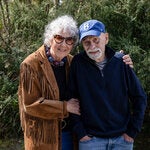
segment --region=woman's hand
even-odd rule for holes
[[[68,102],[67,100],[67,111],[74,114],[80,115],[80,108],[78,99],[71,98]]]
[[[123,61],[126,63],[124,64],[128,64],[132,69],[133,67],[133,63],[131,58],[129,54],[123,56]],[[122,50],[120,50],[120,53],[124,53],[124,51]]]

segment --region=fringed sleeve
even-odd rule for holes
[[[23,111],[28,114],[32,116],[41,118],[46,119],[55,119],[59,118],[63,119],[63,118],[68,116],[68,114],[66,110],[66,102],[63,102],[55,99],[55,97],[53,97],[53,91],[49,85],[44,77],[39,77],[38,72],[35,71],[31,66],[26,64],[27,63],[23,63],[21,66],[20,71],[20,87],[19,91],[20,103],[22,106],[20,106]]]
[[[20,74],[20,78],[18,94],[19,100],[20,117],[21,121],[21,125],[24,132],[26,138],[31,138],[35,148],[32,149],[36,149],[41,143],[48,144],[50,149],[54,146],[57,147],[58,141],[59,129],[58,129],[60,122],[63,118],[68,116],[68,112],[66,112],[66,102],[62,102],[57,99],[57,101],[53,95],[56,95],[51,92],[54,91],[49,88],[52,86],[49,86],[45,79],[43,79],[39,78],[38,72],[37,72],[35,67],[34,70],[31,66],[25,63],[21,63]],[[28,143],[29,145],[32,146],[32,144]],[[39,70],[37,71],[41,72],[43,71]],[[40,82],[45,81],[42,83]],[[48,93],[47,95],[45,94]],[[45,99],[48,98],[50,99]]]

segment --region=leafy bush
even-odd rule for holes
[[[149,75],[150,73],[150,48],[149,42],[150,40],[150,34],[148,34],[150,30],[150,25],[149,4],[149,0],[110,0],[88,0],[70,0],[68,3],[68,0],[62,0],[62,2],[56,5],[51,1],[47,0],[43,1],[39,0],[29,1],[21,0],[15,0],[11,2],[4,0],[0,0],[0,65],[0,86],[1,84],[0,93],[0,137],[20,136],[20,128],[19,113],[17,95],[17,91],[19,70],[19,66],[22,60],[28,55],[32,52],[36,50],[42,43],[43,33],[45,25],[51,20],[59,15],[68,14],[72,15],[78,22],[79,26],[83,21],[90,19],[96,19],[100,20],[106,24],[106,28],[110,35],[110,40],[109,45],[117,50],[124,49],[126,53],[130,54],[134,62],[134,66],[135,70],[143,85],[149,97],[150,95],[150,89],[149,85],[150,79]],[[84,49],[80,46],[72,53],[74,54]],[[147,114],[150,114],[149,110]]]

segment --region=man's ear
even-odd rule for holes
[[[109,34],[107,33],[105,33],[106,42],[104,43],[108,44],[109,40]]]

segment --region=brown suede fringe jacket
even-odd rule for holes
[[[24,134],[24,140],[25,150],[61,150],[61,121],[69,115],[66,108],[66,101],[59,101],[59,91],[57,83],[51,66],[49,62],[45,53],[45,49],[43,45],[36,51],[30,55],[24,60],[20,66],[20,79],[18,93],[21,124]],[[67,75],[68,73],[70,64],[72,59],[72,55],[68,55],[67,58],[66,69]]]

